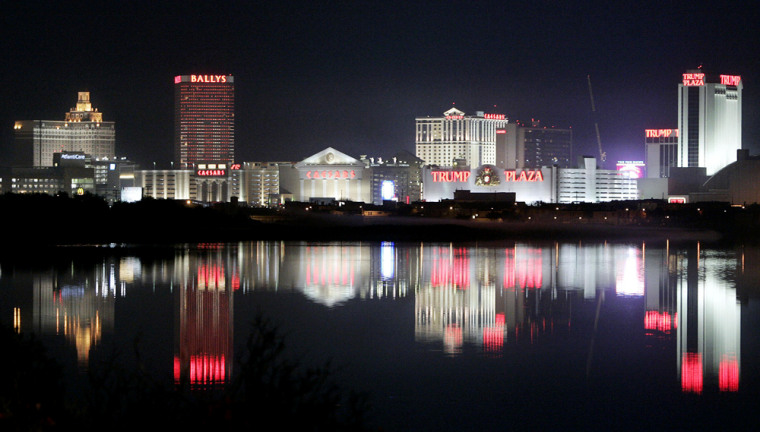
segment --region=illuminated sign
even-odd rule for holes
[[[544,182],[543,172],[539,170],[534,170],[522,171],[518,173],[514,170],[504,170],[505,182]]]
[[[471,174],[469,171],[431,171],[433,182],[443,182],[447,183],[458,182],[467,182]]]
[[[356,174],[354,170],[349,171],[347,170],[324,170],[322,171],[307,171],[306,177],[310,179],[320,179],[318,178],[327,179],[352,179],[356,177]]]
[[[226,83],[228,78],[224,75],[191,75],[191,82],[210,83]]]
[[[506,134],[506,130],[502,129],[498,129],[497,131],[496,129],[496,134]]]
[[[684,86],[703,86],[704,82],[705,74],[703,73],[684,73],[683,76],[683,82],[682,80]]]
[[[224,169],[206,169],[204,170],[197,170],[196,172],[197,176],[206,177],[221,177],[226,176],[226,170]]]
[[[647,165],[642,161],[619,161],[617,164],[617,171],[619,171],[621,175],[627,178],[637,179],[643,177],[643,168]]]
[[[72,154],[65,153],[61,154],[61,159],[81,160],[85,160],[85,155],[81,154]]]
[[[720,83],[726,85],[737,86],[741,81],[741,76],[727,75],[720,75]]]
[[[231,164],[230,167],[231,170],[237,170],[241,169],[241,165],[239,164]]]
[[[486,119],[499,120],[504,120],[506,119],[506,115],[504,114],[484,114],[484,118]]]
[[[395,196],[395,190],[394,181],[390,180],[384,180],[381,184],[381,194],[383,200],[392,200]]]
[[[174,77],[174,83],[177,84],[182,82],[203,83],[225,83],[232,82],[232,77],[224,75],[197,75],[183,76],[179,75]]]
[[[678,137],[679,133],[678,129],[645,129],[646,138],[654,138],[669,137],[673,136],[674,137]]]
[[[687,200],[686,201],[686,197],[669,197],[668,199],[668,203],[683,204],[685,204]]]
[[[462,115],[454,115],[450,116],[446,116],[445,118],[449,120],[453,120],[464,119],[464,116]]]

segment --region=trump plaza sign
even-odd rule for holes
[[[515,183],[522,182],[544,182],[544,176],[541,170],[524,170],[520,171],[512,170],[505,170],[504,172],[503,181]],[[470,171],[431,171],[432,181],[436,183],[466,183],[470,180],[471,173]]]

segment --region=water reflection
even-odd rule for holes
[[[328,308],[361,307],[356,301],[414,298],[414,341],[450,356],[459,356],[470,348],[488,356],[502,356],[514,344],[538,344],[548,337],[560,337],[576,327],[579,314],[591,312],[595,333],[611,295],[635,308],[642,304],[637,320],[626,325],[639,327],[647,339],[677,348],[676,368],[682,391],[702,394],[707,388],[733,392],[739,389],[741,362],[741,305],[737,300],[736,281],[745,277],[745,251],[703,249],[699,244],[675,248],[669,245],[588,243],[513,244],[503,247],[444,244],[250,242],[237,244],[205,244],[177,248],[172,256],[144,261],[141,256],[106,258],[99,262],[40,271],[3,270],[3,283],[12,286],[14,295],[11,302],[5,289],[1,309],[17,330],[64,337],[76,349],[79,365],[86,368],[92,350],[100,344],[104,335],[117,331],[114,316],[115,303],[129,296],[132,289],[170,290],[175,300],[173,374],[175,383],[188,382],[195,388],[205,388],[227,382],[233,371],[234,300],[260,291],[302,293],[308,300]],[[575,310],[584,303],[593,307]],[[586,333],[593,347],[593,335]]]

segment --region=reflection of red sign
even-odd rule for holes
[[[504,173],[506,182],[543,182],[544,178],[542,172],[539,170],[522,171],[519,173],[513,170],[505,170]]]
[[[678,137],[679,135],[678,129],[645,129],[646,138],[649,138],[672,137],[670,136]]]
[[[322,171],[307,171],[306,177],[310,179],[346,179],[350,178],[352,179],[356,177],[355,170],[347,171],[349,170],[324,170]]]
[[[725,75],[720,75],[720,83],[726,85],[737,86],[741,81],[741,76]]]
[[[455,182],[467,182],[471,173],[468,171],[431,171],[433,182],[444,182],[448,183]]]
[[[684,86],[704,86],[704,81],[705,73],[684,73],[683,76],[683,82],[682,80]]]
[[[196,171],[196,175],[203,177],[211,177],[218,176],[222,177],[226,175],[226,170],[222,169],[211,169],[209,170],[200,170]]]

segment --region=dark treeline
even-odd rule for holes
[[[93,195],[67,196],[0,194],[0,206],[8,232],[19,234],[7,236],[14,248],[111,243],[139,245],[260,240],[464,241],[510,239],[572,240],[576,239],[627,240],[645,240],[651,238],[719,238],[726,241],[748,241],[760,234],[760,206],[731,206],[725,203],[669,204],[659,201],[642,201],[563,205],[547,204],[532,206],[513,204],[496,206],[492,203],[468,203],[448,202],[374,207],[386,211],[389,217],[362,217],[359,203],[348,203],[343,206],[296,203],[277,209],[259,209],[231,203],[200,205],[183,201],[146,199],[133,203],[116,203],[110,206],[102,199]]]
[[[313,366],[291,360],[287,354],[284,339],[268,320],[258,316],[253,322],[244,352],[237,356],[236,373],[227,383],[203,388],[194,388],[192,382],[166,383],[146,373],[137,355],[137,364],[127,365],[117,355],[89,366],[87,382],[76,393],[63,385],[63,367],[47,354],[41,342],[33,336],[18,334],[6,327],[0,327],[0,345],[4,354],[0,359],[0,431],[108,430],[127,431],[145,428],[188,431],[233,430],[363,431],[367,429],[365,418],[369,410],[369,396],[344,388],[334,382],[334,371],[329,364]]]

